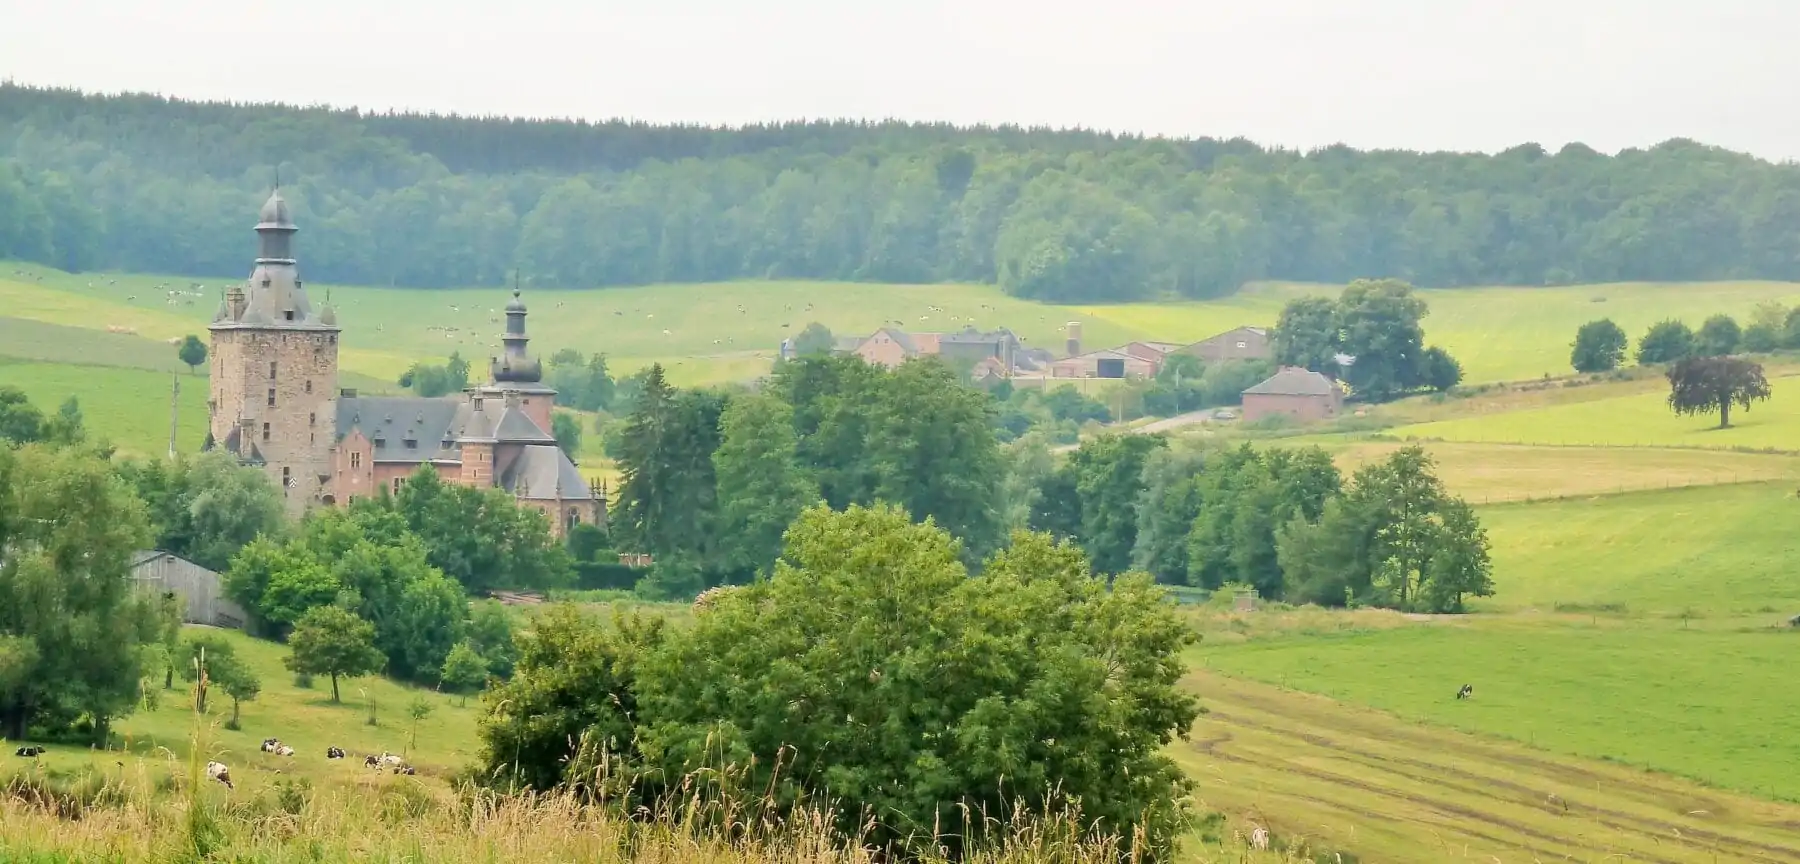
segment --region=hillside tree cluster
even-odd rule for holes
[[[1142,569],[1163,583],[1217,590],[1231,586],[1250,587],[1266,599],[1331,606],[1375,606],[1430,613],[1462,613],[1467,598],[1493,594],[1488,541],[1470,505],[1446,491],[1421,447],[1406,447],[1345,477],[1326,452],[1317,448],[1176,448],[1156,435],[1108,435],[1088,439],[1061,465],[1028,456],[1030,441],[1014,445],[1014,471],[1034,475],[1009,480],[1004,510],[1033,529],[1076,540],[1103,573]]]
[[[1392,279],[1358,280],[1351,282],[1336,299],[1314,296],[1298,298],[1284,305],[1272,337],[1276,362],[1330,375],[1349,385],[1354,398],[1377,403],[1421,390],[1445,391],[1462,381],[1461,365],[1443,347],[1426,347],[1422,321],[1430,309],[1406,282]]]
[[[827,121],[725,128],[454,117],[182,101],[142,95],[93,95],[0,83],[0,256],[61,267],[236,277],[243,271],[252,216],[278,171],[308,244],[308,270],[317,279],[338,283],[436,287],[504,284],[515,267],[533,284],[566,288],[756,278],[996,283],[1017,296],[1052,301],[1218,296],[1256,279],[1343,283],[1362,277],[1393,277],[1428,286],[1754,278],[1800,280],[1800,168],[1679,139],[1608,156],[1575,142],[1553,153],[1527,143],[1496,154],[1265,148],[1244,140],[1146,138],[1089,131]]]

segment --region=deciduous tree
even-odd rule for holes
[[[1571,364],[1577,372],[1585,373],[1606,372],[1617,368],[1623,361],[1628,345],[1628,339],[1623,329],[1610,319],[1599,319],[1582,325],[1578,330],[1571,348]]]
[[[1753,402],[1770,399],[1771,391],[1760,364],[1739,358],[1727,357],[1690,357],[1676,363],[1666,372],[1671,388],[1667,403],[1677,414],[1688,415],[1718,412],[1720,418],[1719,429],[1730,426],[1730,413],[1734,404],[1748,412]]]
[[[284,662],[288,669],[297,673],[329,675],[332,683],[332,702],[340,702],[339,679],[358,677],[378,672],[386,660],[374,644],[375,629],[372,624],[343,609],[333,606],[321,606],[311,610],[301,617],[289,638],[290,655]]]
[[[178,348],[178,358],[181,362],[190,367],[190,374],[194,373],[198,366],[206,362],[208,355],[207,345],[199,339],[198,335],[188,334],[183,339]]]
[[[734,398],[721,417],[722,441],[713,456],[718,488],[721,559],[725,567],[747,575],[768,570],[779,553],[781,538],[790,523],[806,507],[819,499],[818,489],[798,463],[792,409],[774,395],[758,394]]]
[[[1709,357],[1726,356],[1737,352],[1742,340],[1742,331],[1737,321],[1728,315],[1719,314],[1709,317],[1703,324],[1695,337],[1695,353],[1700,356]]]
[[[467,694],[480,690],[489,676],[489,666],[470,642],[464,641],[456,644],[446,657],[439,675],[442,689],[462,696],[465,705]]]
[[[1695,338],[1691,328],[1678,320],[1666,319],[1651,326],[1639,341],[1636,358],[1640,365],[1671,363],[1692,355],[1695,350]]]

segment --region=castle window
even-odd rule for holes
[[[271,361],[269,364],[269,378],[272,380],[277,377],[277,362]]]
[[[276,391],[273,387],[267,390],[267,405],[273,408],[276,404]]]
[[[284,491],[292,487],[291,472],[290,467],[284,466],[282,469],[282,483]]]
[[[310,395],[313,391],[313,383],[310,379],[305,382],[304,387],[304,391]]]
[[[262,440],[266,442],[271,439],[271,428],[269,423],[266,422],[262,424],[262,431],[261,436]]]
[[[350,467],[354,470],[360,469],[361,461],[361,453],[358,451],[352,451],[350,454]]]
[[[316,425],[316,413],[309,413],[309,426]]]
[[[328,339],[330,344],[335,345],[337,341],[337,335],[334,333],[329,335]]]
[[[391,483],[392,485],[392,493],[397,495],[400,491],[405,478],[396,477],[392,479]]]

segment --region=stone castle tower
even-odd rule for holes
[[[209,446],[229,450],[247,464],[262,466],[285,493],[289,513],[298,514],[326,488],[333,442],[339,332],[333,310],[327,305],[315,313],[299,277],[293,244],[297,229],[278,187],[262,208],[257,226],[258,254],[248,284],[230,288],[211,325]]]

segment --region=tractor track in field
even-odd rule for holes
[[[1228,708],[1233,701],[1252,711],[1279,718],[1295,714],[1294,707],[1234,687],[1214,695],[1226,708],[1208,710],[1195,732],[1205,735],[1190,742],[1194,751],[1226,762],[1267,767],[1266,761],[1250,759],[1224,750],[1234,740],[1229,728],[1202,732],[1208,722],[1301,741],[1348,763],[1454,793],[1540,810],[1555,817],[1552,800],[1566,806],[1566,814],[1603,828],[1700,853],[1733,855],[1741,860],[1800,861],[1800,846],[1789,846],[1591,804],[1578,804],[1557,791],[1421,759],[1371,754],[1310,729],[1247,717]],[[1727,813],[1730,806],[1722,799],[1674,790],[1651,789],[1575,765],[1536,758],[1480,742],[1476,735],[1458,730],[1457,755],[1550,778],[1569,789],[1605,787],[1647,806],[1688,812]],[[1283,762],[1278,768],[1316,780],[1418,805],[1457,821],[1456,830],[1475,838],[1538,855],[1541,850],[1473,829],[1473,824],[1486,824],[1555,847],[1572,847],[1604,854],[1618,852],[1583,839],[1559,837],[1518,822],[1424,795],[1381,786],[1295,762]],[[1332,728],[1378,741],[1430,752],[1445,747],[1444,738],[1408,728],[1402,720],[1378,725],[1354,710],[1331,715]],[[1392,821],[1392,814],[1369,813],[1352,805],[1300,794],[1290,796],[1357,815]],[[1750,823],[1752,827],[1779,831],[1791,826],[1786,820]],[[1634,859],[1680,864],[1647,851],[1631,854]],[[1679,804],[1670,795],[1681,795]]]
[[[1568,763],[1533,756],[1493,742],[1483,741],[1480,734],[1445,726],[1459,737],[1458,752],[1484,762],[1505,764],[1539,776],[1558,779],[1569,788],[1591,788],[1600,783],[1612,782],[1616,786],[1621,778],[1609,778],[1604,773]],[[1442,746],[1442,740],[1404,721],[1383,724],[1371,723],[1357,711],[1332,715],[1335,728],[1373,738],[1428,749]],[[1730,811],[1730,805],[1724,800],[1696,787],[1692,790],[1665,790],[1682,796],[1680,800],[1672,800],[1666,795],[1631,795],[1635,800],[1679,813],[1698,811],[1721,815]],[[1279,717],[1290,712],[1292,708],[1264,697],[1235,690],[1231,696],[1241,703],[1266,714]],[[1293,734],[1318,745],[1346,752],[1344,746],[1316,733],[1294,730]],[[1401,759],[1405,764],[1436,769],[1437,763]],[[1626,786],[1623,791],[1632,792],[1648,791],[1639,786]],[[1796,850],[1796,860],[1800,860],[1800,850]],[[1551,789],[1541,794],[1558,791]]]
[[[1276,735],[1297,737],[1353,763],[1420,783],[1479,798],[1486,798],[1541,810],[1551,816],[1559,815],[1545,804],[1549,794],[1512,781],[1485,776],[1454,767],[1417,760],[1377,756],[1337,744],[1321,736],[1298,732],[1216,711],[1207,715],[1219,720]],[[1730,851],[1768,856],[1771,861],[1800,861],[1800,847],[1787,847],[1720,833],[1702,827],[1686,826],[1589,804],[1579,804],[1566,798],[1568,817],[1589,819],[1603,827],[1671,842],[1700,851]],[[1466,812],[1466,808],[1396,790],[1387,790],[1317,769],[1295,768],[1298,773],[1459,813]],[[1536,836],[1547,836],[1495,817],[1481,816],[1484,820]],[[1230,754],[1219,753],[1216,745],[1231,740],[1227,738],[1208,750],[1209,755],[1231,761],[1248,761]],[[1495,795],[1495,790],[1513,793],[1514,798]],[[1398,766],[1408,766],[1422,771],[1404,770]],[[1445,775],[1464,782],[1451,782]]]
[[[1580,840],[1556,836],[1515,821],[1500,818],[1476,809],[1414,793],[1391,789],[1331,772],[1287,762],[1280,767],[1281,771],[1307,777],[1327,786],[1352,788],[1381,798],[1407,802],[1448,817],[1455,822],[1455,831],[1504,847],[1540,856],[1549,848],[1574,848],[1599,854],[1608,854],[1617,851]],[[1315,795],[1296,794],[1292,796],[1377,822],[1392,822],[1394,815]],[[1267,763],[1215,749],[1206,751],[1206,756],[1229,763],[1265,767]],[[1510,831],[1518,836],[1540,841],[1543,846],[1535,847],[1479,830],[1473,826],[1479,824]],[[1645,854],[1634,854],[1634,858],[1656,864],[1685,864],[1680,860]]]

